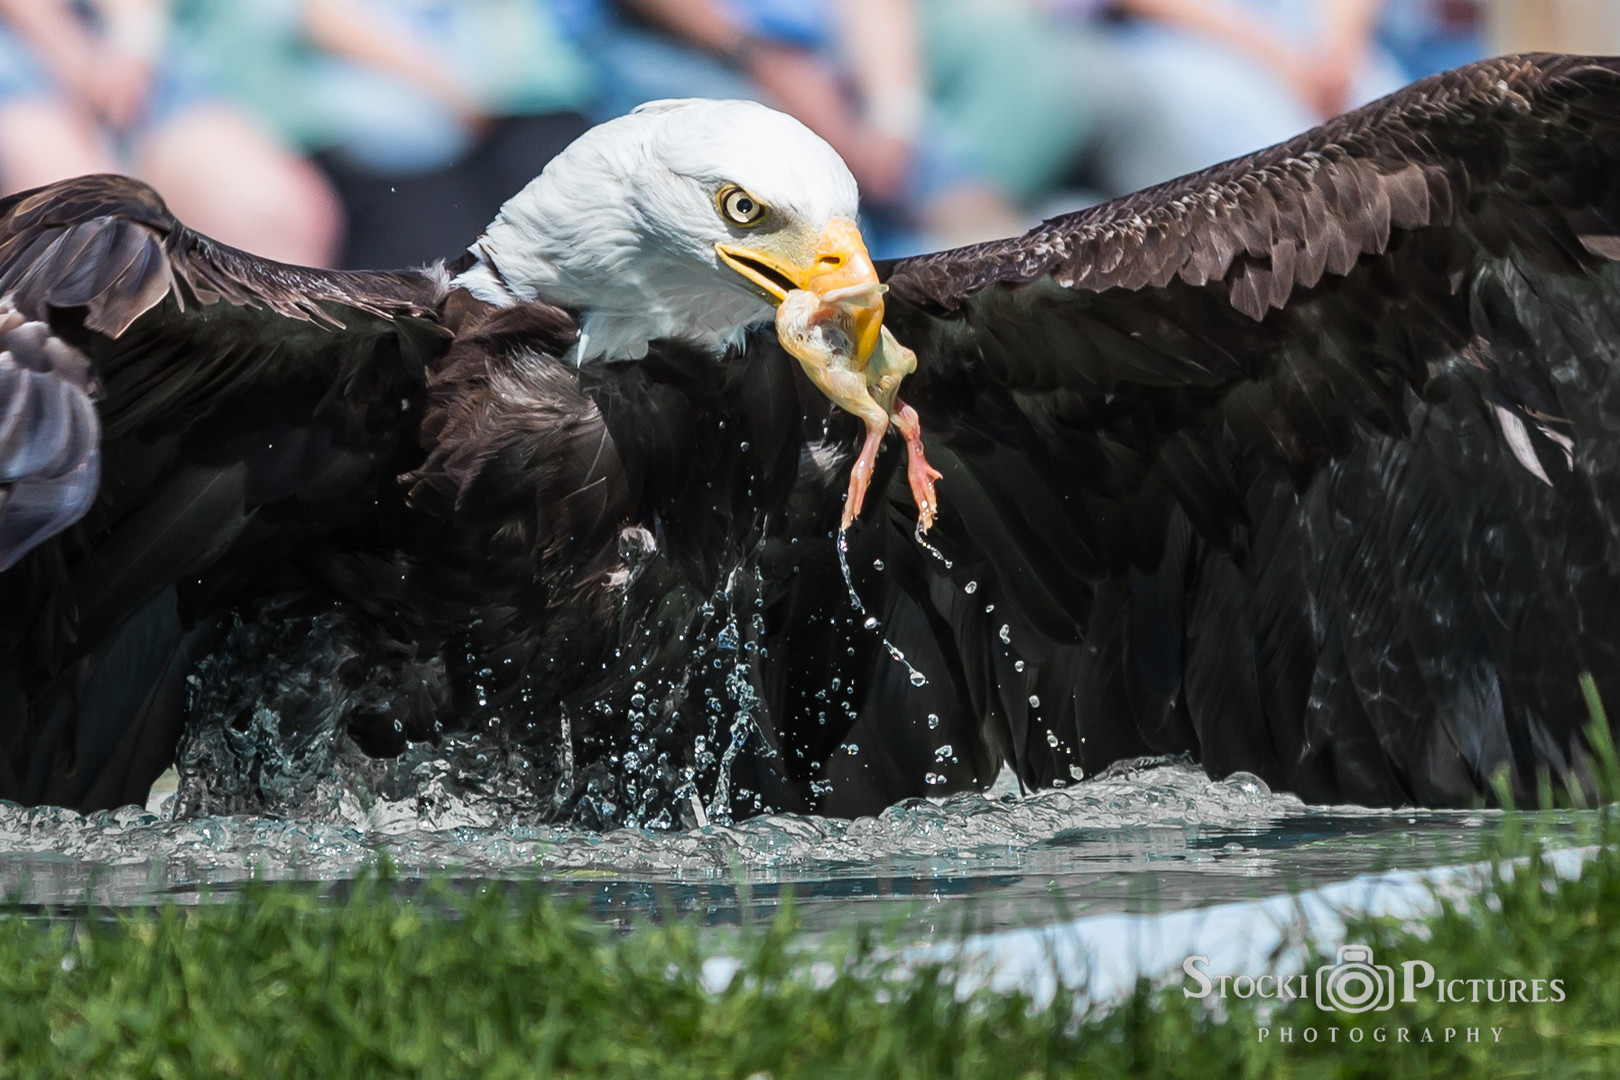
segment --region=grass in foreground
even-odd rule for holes
[[[729,951],[741,968],[723,991],[711,991],[700,979],[706,954],[692,926],[649,927],[620,936],[535,892],[398,897],[383,873],[367,876],[338,904],[290,886],[256,888],[230,903],[129,913],[113,922],[0,914],[0,1077],[273,1077],[277,1078],[466,1077],[734,1078],[738,1080],[1101,1077],[1620,1077],[1620,865],[1611,810],[1601,818],[1598,854],[1575,881],[1559,879],[1529,834],[1503,840],[1500,856],[1527,856],[1468,900],[1414,926],[1366,919],[1350,927],[1348,941],[1369,945],[1400,982],[1403,962],[1426,962],[1459,1000],[1440,1001],[1432,984],[1384,1011],[1319,1011],[1310,998],[1279,1003],[1227,997],[1219,1013],[1184,995],[1181,980],[1160,989],[1141,983],[1126,1001],[1099,1011],[1066,990],[1043,1009],[1021,996],[983,992],[958,1001],[949,969],[907,967],[875,949],[870,933],[820,955],[797,940],[790,904],[772,925],[744,934]],[[1620,794],[1620,768],[1595,691],[1589,686],[1603,789]],[[1504,980],[1516,980],[1562,1001],[1515,1002]],[[1480,993],[1465,980],[1495,980]]]
[[[538,894],[400,899],[377,877],[364,879],[340,905],[289,887],[263,888],[229,904],[131,914],[115,923],[0,917],[0,1075],[8,1077],[527,1077],[726,1078],[1154,1076],[1614,1076],[1620,1066],[1620,855],[1607,849],[1577,881],[1561,881],[1536,858],[1471,902],[1416,927],[1364,922],[1349,939],[1373,945],[1380,963],[1426,960],[1445,978],[1562,979],[1562,1003],[1438,1003],[1431,988],[1386,1012],[1331,1013],[1297,1001],[1261,1018],[1250,1002],[1229,998],[1223,1019],[1183,995],[1180,981],[1160,991],[1143,985],[1109,1013],[1088,1012],[1068,993],[1040,1010],[1021,997],[983,993],[961,1002],[941,969],[901,970],[859,938],[811,978],[812,956],[795,943],[791,911],[736,944],[741,972],[722,993],[704,989],[700,940],[690,927],[650,927],[620,937]]]

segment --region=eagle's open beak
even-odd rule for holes
[[[751,247],[725,242],[715,244],[718,257],[760,291],[774,304],[780,304],[791,288],[810,291],[824,297],[835,290],[877,285],[878,279],[863,238],[853,222],[836,218],[808,245],[781,244],[789,250],[772,250],[763,244]],[[878,344],[884,312],[881,289],[869,289],[869,298],[851,309],[856,337],[855,366],[862,368]],[[761,240],[782,240],[784,232],[762,235]]]

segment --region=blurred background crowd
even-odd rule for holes
[[[511,196],[586,126],[660,97],[753,97],[796,115],[842,153],[861,186],[866,231],[880,257],[1015,233],[1043,217],[1134,190],[1273,143],[1421,76],[1506,48],[1552,46],[1600,52],[1590,26],[1620,17],[1617,0],[123,0],[0,0],[0,188],[9,193],[82,172],[123,171],[154,184],[183,221],[219,239],[277,259],[316,265],[390,268],[458,254]]]

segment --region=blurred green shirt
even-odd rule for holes
[[[176,33],[219,87],[291,142],[305,149],[374,144],[425,160],[445,156],[448,129],[461,126],[443,105],[416,87],[388,74],[311,47],[304,33],[303,0],[177,0]],[[547,0],[360,0],[360,9],[431,46],[494,117],[580,110],[588,100],[590,81],[586,63],[558,28]]]

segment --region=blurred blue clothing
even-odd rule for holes
[[[720,0],[732,22],[756,38],[818,51],[829,49],[833,43],[828,31],[826,5],[816,0]],[[559,21],[567,31],[582,41],[590,41],[609,31],[633,25],[612,0],[553,0],[553,7]]]
[[[586,96],[587,78],[582,61],[566,46],[544,3],[537,0],[363,0],[362,7],[380,24],[430,45],[492,115],[529,115],[577,108]],[[338,57],[320,56],[311,61],[309,92],[315,100],[334,104],[329,113],[333,141],[349,156],[381,171],[404,172],[437,168],[464,155],[476,139],[463,120],[439,98],[407,80]]]
[[[596,95],[591,105],[592,115],[599,121],[622,115],[644,102],[666,98],[759,99],[763,96],[755,84],[742,73],[697,50],[688,48],[662,34],[618,23],[584,40],[587,52],[598,71]]]
[[[1401,66],[1408,79],[1417,79],[1484,58],[1489,52],[1485,31],[1483,4],[1477,0],[1401,0],[1384,5],[1378,35],[1379,40]]]
[[[1173,127],[1172,135],[1189,158],[1207,166],[1286,140],[1320,123],[1320,119],[1277,74],[1257,63],[1251,56],[1198,33],[1146,21],[1131,23],[1120,32],[1125,59],[1135,70],[1135,76],[1161,96]],[[1274,28],[1308,48],[1322,32],[1321,5],[1292,0],[1239,0],[1241,5],[1264,17]],[[1347,106],[1356,106],[1393,92],[1409,80],[1396,62],[1382,48],[1374,48],[1352,85]]]
[[[723,60],[644,26],[622,14],[611,0],[554,0],[559,22],[574,35],[595,66],[597,94],[591,111],[597,121],[623,115],[644,102],[666,98],[748,99],[775,105],[753,81]],[[728,10],[747,32],[760,39],[818,52],[837,65],[827,25],[832,22],[826,3],[815,0],[726,0]],[[929,117],[916,144],[904,203],[919,204],[972,177],[964,155],[937,118]],[[870,249],[880,258],[915,251],[922,242],[906,223],[906,213],[868,205],[863,218]]]
[[[476,138],[461,115],[424,88],[384,71],[310,48],[304,40],[302,0],[184,0],[179,11],[182,30],[213,60],[219,78],[284,137],[307,149],[333,149],[377,172],[416,173],[438,169],[466,155]],[[491,116],[526,116],[578,110],[590,96],[589,68],[559,28],[546,0],[358,0],[359,7],[379,26],[429,45]]]
[[[136,124],[137,129],[148,129],[161,125],[187,109],[216,97],[196,60],[182,43],[170,40],[157,61],[144,112]],[[0,22],[0,103],[23,99],[61,96],[55,77],[41,61],[25,38]],[[73,3],[70,8],[89,26],[94,27],[99,18],[87,4]]]

